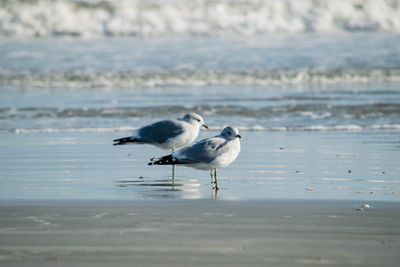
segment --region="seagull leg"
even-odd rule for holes
[[[213,189],[211,192],[211,198],[213,199],[217,199],[217,194],[218,190]]]
[[[215,169],[214,172],[214,177],[215,185],[215,189],[218,190],[219,188],[217,184],[217,169]]]
[[[214,183],[213,170],[210,170],[211,182],[212,187],[214,190]]]
[[[172,167],[172,180],[174,183],[175,177],[175,164],[173,164]],[[173,154],[174,150],[174,148],[172,148],[171,154]]]

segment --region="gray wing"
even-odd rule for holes
[[[181,123],[177,121],[167,120],[163,120],[141,128],[138,131],[138,136],[142,142],[157,143],[163,143],[170,138],[176,137],[184,132],[184,129]]]
[[[177,151],[176,156],[178,162],[193,163],[197,163],[202,162],[206,163],[214,160],[218,154],[218,150],[226,143],[225,139],[221,137],[214,137],[205,139],[191,146],[185,148],[181,150]]]

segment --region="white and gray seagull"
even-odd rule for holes
[[[240,144],[239,140],[241,137],[239,134],[238,129],[233,127],[226,126],[219,135],[210,138],[204,139],[190,146],[182,148],[169,155],[158,158],[151,159],[149,165],[181,165],[202,170],[210,170],[211,180],[214,189],[218,190],[217,177],[217,169],[225,167],[232,163],[237,157],[240,151]]]
[[[114,144],[112,145],[141,144],[149,144],[154,145],[163,149],[171,149],[172,153],[176,149],[190,145],[197,138],[201,126],[207,129],[210,129],[204,122],[203,118],[199,114],[193,113],[188,113],[182,118],[167,120],[162,120],[140,128],[135,131],[132,136],[130,136],[113,140]],[[172,174],[174,177],[175,169],[173,165]]]

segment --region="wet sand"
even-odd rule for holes
[[[152,146],[128,146],[117,148],[111,145],[111,139],[125,134],[112,132],[96,133],[89,132],[20,134],[2,133],[0,138],[0,266],[242,266],[397,266],[400,261],[400,191],[398,157],[398,131],[344,132],[278,132],[244,131],[241,154],[234,163],[220,171],[219,181],[221,188],[216,195],[212,193],[209,173],[183,167],[177,168],[177,177],[172,184],[170,167],[147,166],[148,158],[164,153]],[[217,132],[201,132],[202,138]],[[367,202],[371,208],[359,209]]]
[[[400,201],[399,135],[398,131],[344,132],[280,132],[242,131],[242,150],[234,163],[218,171],[220,189],[217,199],[224,200],[295,199],[344,199],[382,201]],[[180,166],[176,168],[175,186],[171,184],[171,166],[147,166],[150,158],[168,153],[153,146],[135,145],[116,147],[112,146],[112,140],[130,133],[120,133],[62,132],[60,133],[0,134],[0,199],[94,199],[115,200],[172,199],[209,199],[211,195],[210,177],[209,172]],[[202,131],[198,139],[216,135],[218,131]]]
[[[366,202],[354,201],[295,200],[233,201],[197,200],[107,201],[75,200],[39,201],[15,200],[9,201],[3,200],[0,204],[0,266],[7,266],[271,266],[397,266],[400,259],[400,202],[368,202],[369,208],[359,209]]]

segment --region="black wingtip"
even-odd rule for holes
[[[122,138],[116,139],[113,140],[114,144],[112,145],[123,145],[129,143],[141,143],[142,141],[135,137],[126,137]]]
[[[113,144],[114,146],[118,145],[122,145],[126,143],[124,139],[117,139],[112,141],[115,142]]]
[[[151,162],[147,164],[150,165],[172,165],[176,164],[176,159],[171,156],[173,155],[169,155],[158,158],[154,158],[150,159]]]

